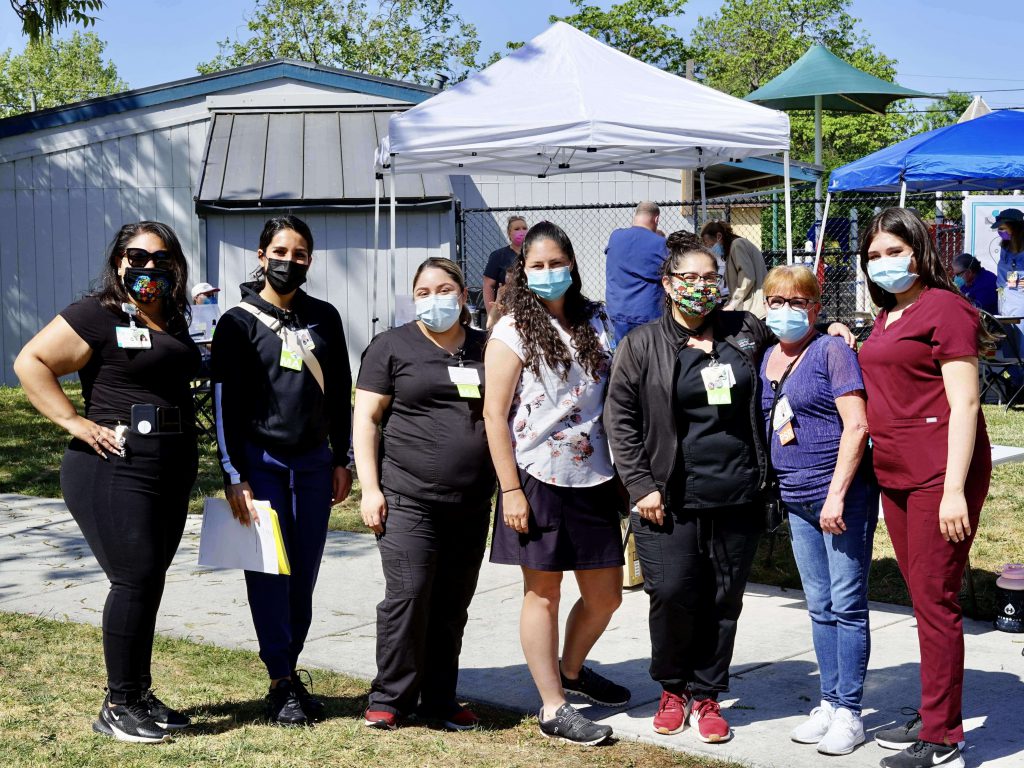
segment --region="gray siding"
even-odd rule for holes
[[[330,302],[338,309],[345,326],[351,364],[355,373],[362,353],[372,336],[373,250],[373,211],[358,210],[299,213],[311,228],[315,242],[315,255],[305,288],[311,295]],[[240,285],[257,266],[256,252],[261,231],[269,213],[209,214],[206,219],[206,250],[209,262],[208,279],[221,287],[220,304],[222,309],[236,305],[240,298]],[[416,267],[430,256],[451,257],[454,237],[454,218],[451,210],[406,211],[399,209],[396,221],[396,256],[395,283],[397,295],[410,295],[412,278]],[[388,252],[388,229],[385,209],[381,218],[380,252],[377,279],[377,332],[387,327],[387,295],[391,285]]]
[[[192,204],[206,139],[207,120],[205,119],[0,163],[0,290],[2,294],[3,332],[0,343],[4,385],[17,384],[12,369],[13,361],[23,344],[64,307],[87,290],[101,271],[106,248],[121,224],[142,219],[158,220],[171,225],[180,238],[193,282],[203,276],[200,226]]]

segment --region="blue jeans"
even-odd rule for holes
[[[839,536],[824,532],[818,522],[824,499],[813,502],[783,502],[789,516],[792,547],[801,578],[812,623],[812,637],[819,668],[822,699],[859,715],[870,650],[870,636],[867,592],[874,534],[878,517],[878,491],[876,485],[856,478],[845,496],[843,519],[847,530]]]

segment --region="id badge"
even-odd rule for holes
[[[701,374],[705,388],[708,394],[708,404],[713,405],[720,405],[731,404],[731,366],[723,365],[712,365],[701,370]]]
[[[308,329],[301,329],[296,332],[296,336],[299,342],[306,351],[313,351],[315,348],[315,343]]]
[[[282,343],[280,362],[281,367],[291,370],[298,371],[302,371],[303,361],[301,354]]]
[[[784,426],[792,421],[794,415],[790,404],[786,395],[782,395],[777,402],[772,425],[774,431],[779,432]]]
[[[149,329],[135,326],[126,327],[118,326],[116,329],[116,336],[118,347],[126,349],[151,349],[152,343]]]
[[[481,381],[478,369],[452,366],[448,366],[448,370],[450,379],[456,385],[459,395],[464,398],[478,399],[481,397],[480,388]]]

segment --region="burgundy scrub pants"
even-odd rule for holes
[[[961,710],[964,666],[964,646],[961,609],[959,597],[963,574],[988,489],[991,469],[987,443],[984,451],[977,451],[968,474],[965,492],[972,535],[960,543],[946,542],[939,531],[938,512],[943,490],[941,485],[917,490],[882,489],[882,504],[885,521],[895,552],[898,564],[909,591],[917,622],[920,654],[921,701],[919,711],[922,718],[921,740],[936,743],[948,742],[954,744],[964,739]]]

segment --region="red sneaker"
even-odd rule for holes
[[[443,724],[446,729],[454,731],[464,731],[471,730],[477,727],[480,721],[478,716],[471,710],[464,706],[443,721]]]
[[[397,717],[393,712],[373,710],[368,709],[364,714],[364,725],[368,727],[386,730],[395,730],[397,727]]]
[[[668,735],[677,733],[684,728],[687,716],[687,711],[691,701],[688,696],[675,694],[663,689],[657,713],[653,720],[653,728],[657,733]]]
[[[722,716],[718,702],[711,699],[705,699],[694,702],[689,717],[690,726],[696,726],[699,739],[707,743],[719,743],[729,741],[733,735],[728,723]]]

